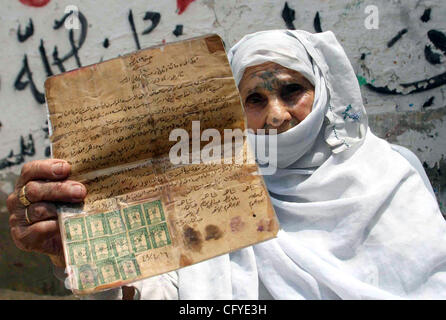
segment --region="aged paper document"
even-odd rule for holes
[[[69,279],[72,291],[76,294],[94,293],[180,268],[272,238],[277,234],[278,224],[263,180],[254,161],[228,163],[221,161],[174,164],[169,160],[169,151],[178,141],[168,141],[171,131],[180,127],[190,134],[187,146],[194,146],[192,121],[199,121],[200,132],[211,127],[223,135],[225,129],[245,130],[245,118],[237,88],[231,72],[222,41],[216,34],[137,51],[131,54],[48,78],[45,85],[50,125],[52,157],[68,160],[72,166],[71,179],[83,182],[89,191],[83,205],[59,205],[59,218]],[[242,158],[246,160],[253,157],[243,139]],[[199,142],[198,151],[209,142]]]

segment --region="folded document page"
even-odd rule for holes
[[[76,294],[88,294],[116,287],[183,267],[275,237],[278,230],[278,224],[263,180],[254,161],[246,140],[242,140],[241,149],[231,148],[229,157],[214,141],[219,134],[223,137],[226,131],[245,131],[245,119],[240,98],[221,39],[215,34],[147,49],[48,78],[45,85],[50,124],[52,157],[70,161],[72,168],[70,179],[80,181],[87,187],[88,195],[81,205],[61,204],[58,209],[64,252],[71,290]],[[174,140],[170,139],[175,129],[181,129]],[[182,161],[172,161],[172,157],[179,154]],[[212,155],[210,160],[203,161],[203,154]],[[183,156],[183,150],[192,150],[189,155]],[[225,160],[218,161],[218,156],[224,153]],[[211,128],[212,137],[203,133]],[[235,161],[240,156],[244,161]]]

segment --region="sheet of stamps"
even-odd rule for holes
[[[74,278],[78,280],[74,285],[82,290],[91,289],[101,285],[116,283],[135,278],[141,275],[140,267],[135,255],[156,248],[172,245],[170,232],[164,217],[164,211],[160,200],[155,200],[126,207],[121,210],[89,215],[74,215],[64,220],[66,243],[69,254],[69,263],[74,273]],[[151,208],[150,214],[143,215],[144,208]]]

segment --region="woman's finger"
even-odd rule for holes
[[[57,220],[57,210],[55,205],[51,203],[39,202],[40,203],[35,203],[25,208],[16,210],[10,215],[9,219],[9,223],[10,227],[19,227],[23,226],[25,227],[29,226],[34,223],[42,221],[51,220]]]
[[[26,226],[22,225],[11,227],[11,236],[18,248],[25,251],[34,251],[49,254],[59,254],[62,247],[60,236],[60,230],[57,220],[45,220],[47,221],[42,221]]]
[[[61,180],[67,178],[70,172],[70,165],[65,160],[55,159],[47,159],[43,160],[38,160],[29,162],[24,164],[22,168],[21,174],[18,180],[16,185],[17,189],[19,189],[28,182],[32,180]]]
[[[67,180],[65,181],[55,182],[35,181],[31,181],[26,184],[26,196],[28,200],[32,203],[44,201],[57,202],[57,201],[68,202],[81,202],[85,197],[87,193],[85,186],[78,182],[74,181]]]
[[[33,224],[38,222],[52,219],[56,219],[58,218],[57,214],[57,210],[56,206],[52,203],[46,202],[39,202],[37,203],[33,203],[27,207],[26,212],[27,212],[28,220],[24,217],[23,220],[24,224]],[[25,209],[23,214],[25,216]]]

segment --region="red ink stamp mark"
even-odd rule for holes
[[[196,0],[177,0],[177,12],[179,15],[183,13],[192,2]]]
[[[230,222],[230,227],[232,232],[239,232],[243,227],[244,226],[244,222],[242,221],[240,216],[238,216],[233,218],[232,218]]]
[[[46,5],[51,1],[49,0],[19,0],[22,4],[33,7],[42,7]]]
[[[265,220],[263,219],[257,223],[257,231],[261,232],[266,231],[270,232],[271,231],[273,230],[274,224],[274,220]]]

